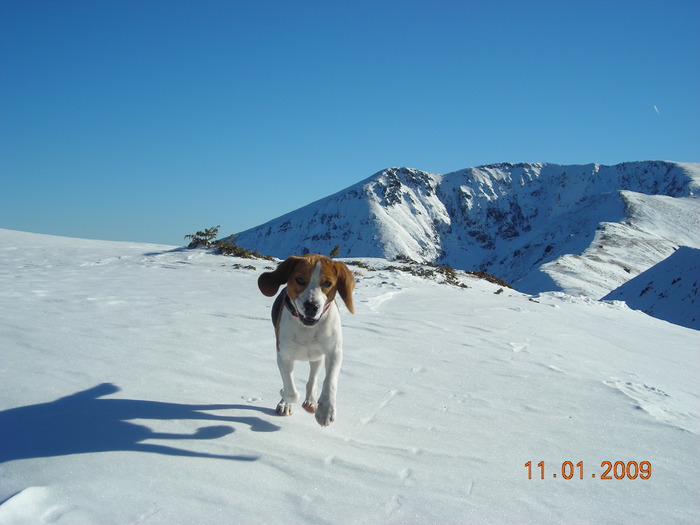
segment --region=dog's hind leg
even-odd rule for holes
[[[292,414],[293,410],[293,403],[298,402],[300,396],[295,386],[293,374],[294,360],[283,359],[278,352],[277,359],[279,369],[283,383],[283,387],[280,392],[282,398],[277,406],[276,411],[279,415],[288,416]]]
[[[310,362],[310,369],[309,378],[306,387],[306,398],[302,405],[305,410],[310,413],[315,413],[317,408],[316,391],[316,384],[319,373],[324,360],[322,359]]]

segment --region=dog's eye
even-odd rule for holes
[[[332,286],[332,285],[331,281],[324,281],[321,286],[324,288],[328,288]]]
[[[304,279],[300,277],[297,277],[295,280],[297,284],[301,285],[305,285],[306,284]]]

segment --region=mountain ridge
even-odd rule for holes
[[[502,163],[474,167],[439,175],[411,168],[388,168],[338,192],[236,235],[239,245],[283,258],[293,253],[327,252],[339,244],[341,257],[405,257],[421,262],[433,262],[467,270],[488,271],[528,293],[558,290],[599,298],[663,259],[682,245],[700,248],[700,201],[700,165],[663,161],[641,161],[608,166],[598,164],[564,165],[545,163]],[[663,216],[663,232],[653,223]]]

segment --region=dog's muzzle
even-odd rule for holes
[[[304,314],[297,310],[290,297],[285,294],[284,303],[287,308],[293,316],[298,318],[303,325],[309,327],[316,325],[323,317],[330,307],[331,302],[327,303],[318,318],[315,317],[318,313],[320,306],[316,303],[309,301],[304,302],[303,307]]]

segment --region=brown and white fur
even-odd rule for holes
[[[294,384],[293,370],[295,361],[310,361],[310,372],[302,408],[314,414],[319,425],[327,426],[335,420],[337,383],[342,360],[342,349],[343,341],[339,309],[335,300],[336,293],[340,295],[350,312],[354,313],[352,294],[355,284],[353,275],[344,263],[334,261],[324,256],[313,254],[302,256],[290,256],[273,271],[264,273],[258,278],[258,285],[262,293],[269,297],[274,296],[282,285],[287,285],[276,298],[272,312],[277,344],[277,361],[283,384],[280,392],[282,397],[276,410],[279,415],[291,416],[293,405],[301,398]],[[316,381],[322,364],[325,364],[325,376],[320,396],[317,401]]]

